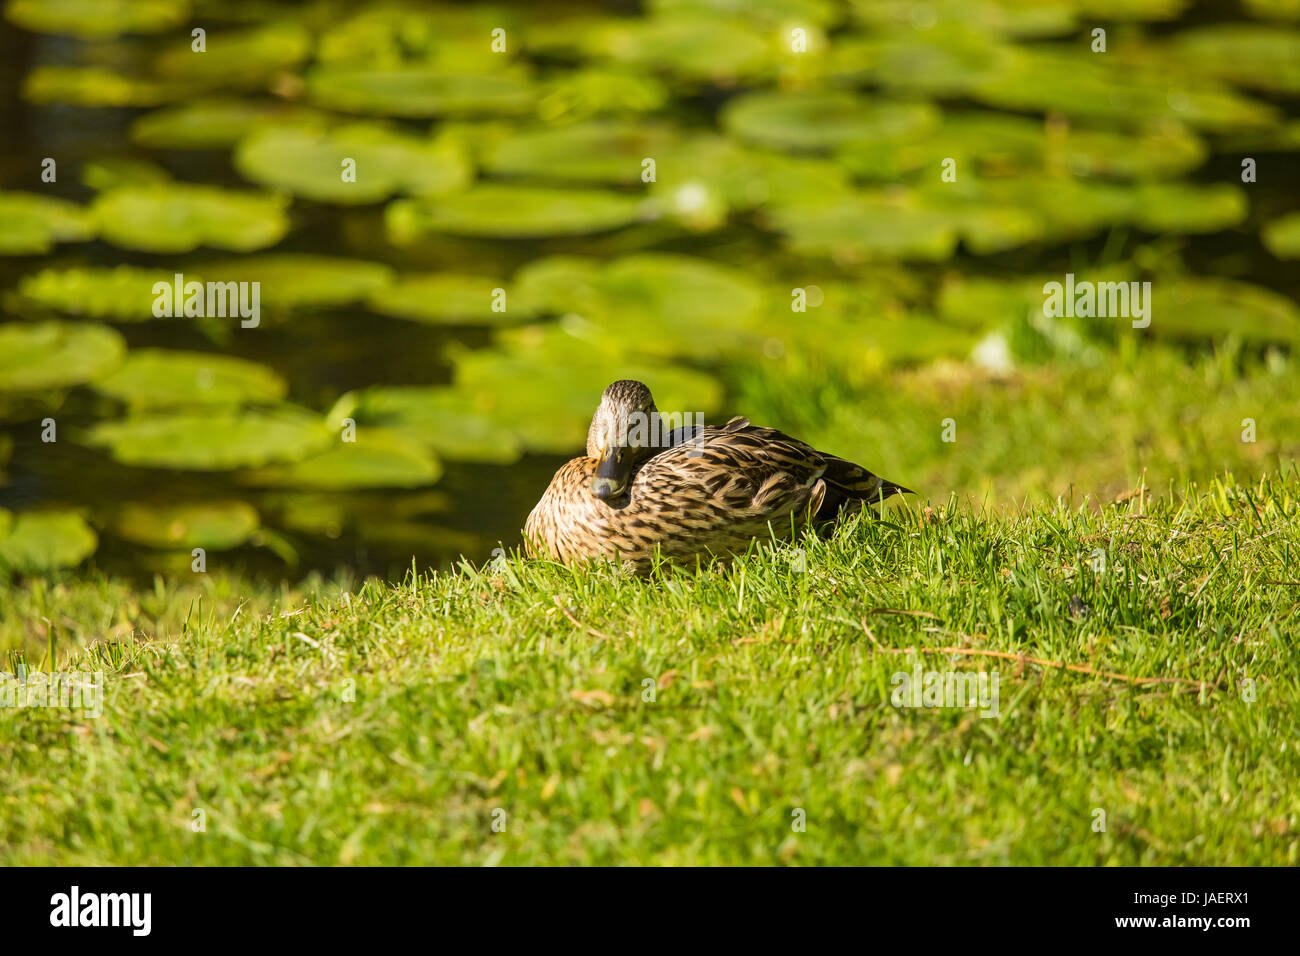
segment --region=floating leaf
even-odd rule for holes
[[[108,448],[115,460],[127,465],[173,469],[218,470],[261,466],[269,463],[298,460],[327,447],[336,438],[326,428],[319,417],[290,407],[266,411],[211,410],[201,414],[161,414],[96,424],[84,436],[87,444]]]
[[[45,269],[20,281],[17,289],[20,302],[54,310],[70,315],[124,322],[154,319],[153,304],[157,297],[153,287],[160,282],[174,286],[175,270],[149,269],[124,265],[108,268]],[[187,281],[198,281],[196,275],[186,274]]]
[[[84,241],[95,236],[95,225],[93,219],[82,207],[62,199],[23,192],[0,192],[0,255],[44,254],[51,250],[56,241]]]
[[[897,200],[861,195],[847,199],[838,199],[813,205],[774,206],[767,217],[775,228],[786,234],[789,247],[798,254],[830,256],[838,261],[851,262],[879,256],[941,261],[951,257],[957,244],[958,234],[951,216],[921,207],[912,199]]]
[[[349,204],[377,202],[398,193],[426,196],[442,195],[463,189],[471,179],[472,171],[460,148],[452,141],[431,142],[370,124],[355,124],[328,131],[298,127],[272,127],[254,133],[238,145],[234,161],[241,174],[258,183],[319,201]],[[354,162],[355,180],[343,181],[343,160]]]
[[[283,398],[287,390],[284,380],[272,370],[260,364],[224,355],[155,349],[132,350],[118,369],[96,382],[95,389],[137,407],[200,404],[274,403]]]
[[[432,273],[420,275],[404,275],[393,285],[377,290],[368,300],[369,309],[383,314],[433,324],[474,324],[489,325],[516,324],[529,318],[531,313],[526,304],[510,296],[502,281],[494,278],[446,273]],[[502,309],[494,311],[494,303],[500,303]]]
[[[70,35],[95,39],[103,39],[130,33],[159,33],[185,23],[190,17],[190,0],[9,0],[5,12],[6,19],[25,30],[61,35]]]
[[[151,107],[192,96],[192,90],[183,83],[168,84],[155,80],[129,76],[99,67],[39,66],[26,75],[23,85],[23,97],[36,104],[57,103],[91,107]]]
[[[225,190],[214,187],[178,183],[151,187],[125,187],[102,193],[91,207],[102,237],[110,243],[126,248],[162,253],[186,252],[202,245],[237,251],[255,250],[277,243],[288,230],[287,201],[281,197]]]
[[[770,52],[768,39],[748,24],[722,18],[686,14],[594,25],[579,36],[579,42],[591,53],[648,71],[664,71],[692,80],[730,82],[762,72],[766,66]]]
[[[1134,223],[1142,228],[1157,233],[1191,233],[1214,232],[1240,224],[1247,215],[1248,205],[1245,193],[1237,186],[1229,184],[1198,186],[1178,184],[1149,184],[1139,188],[1136,197]]]
[[[294,67],[307,57],[311,48],[311,38],[307,31],[296,24],[284,22],[238,31],[222,32],[210,31],[205,42],[205,53],[194,53],[188,34],[158,57],[154,65],[160,76],[202,84],[230,86],[258,86],[275,73]]]
[[[1264,244],[1274,256],[1280,259],[1291,259],[1300,258],[1300,213],[1293,213],[1271,222],[1265,226],[1262,236]]]
[[[1290,298],[1267,289],[1245,283],[1216,278],[1180,279],[1166,278],[1152,281],[1151,333],[1195,340],[1234,335],[1251,342],[1279,342],[1294,345],[1300,341],[1300,308]]]
[[[510,465],[520,457],[522,448],[515,431],[480,411],[471,397],[447,387],[398,386],[367,388],[353,395],[350,413],[359,423],[379,426],[420,442],[449,459]]]
[[[676,132],[669,127],[650,123],[627,123],[601,122],[515,133],[490,149],[485,158],[485,167],[494,174],[561,181],[575,181],[617,184],[633,184],[642,182],[643,158],[662,157],[678,139]]]
[[[938,122],[938,112],[926,105],[870,101],[849,93],[821,92],[798,93],[760,92],[740,97],[727,104],[722,113],[723,124],[734,135],[762,145],[801,150],[828,150],[850,140],[884,138],[905,138],[921,132]]]
[[[261,128],[283,125],[303,125],[319,121],[323,114],[303,107],[238,100],[209,100],[153,111],[135,120],[131,127],[130,135],[133,142],[151,148],[180,149],[211,149],[231,147],[240,140]]]
[[[340,306],[359,301],[393,281],[394,272],[388,266],[370,261],[308,254],[274,253],[204,262],[199,266],[206,275],[259,283],[260,302],[264,306],[283,309]]]
[[[113,329],[101,326],[54,322],[0,325],[0,390],[20,391],[62,387],[82,384],[102,376],[118,365],[126,351],[123,340]]]
[[[1300,94],[1300,32],[1285,30],[1275,26],[1217,23],[1212,26],[1181,32],[1172,41],[1172,49],[1181,67],[1187,71],[1209,75],[1240,85],[1286,94]]]
[[[505,238],[534,238],[595,233],[623,227],[644,218],[648,208],[643,200],[617,193],[591,190],[569,190],[486,184],[440,200],[398,200],[388,206],[385,219],[390,232],[397,241],[428,233]]]
[[[421,66],[384,70],[325,67],[314,70],[307,76],[307,91],[313,102],[325,107],[346,112],[412,118],[427,118],[450,115],[512,115],[527,111],[534,105],[535,93],[530,83],[521,72],[506,72],[482,74],[442,74]]]
[[[358,426],[354,441],[334,441],[326,451],[295,463],[269,467],[241,475],[240,480],[248,485],[339,490],[373,488],[412,488],[433,484],[441,477],[443,469],[437,458],[421,444],[399,433],[382,428]]]
[[[95,551],[98,542],[96,534],[77,513],[64,511],[36,511],[16,514],[0,509],[0,568],[27,574],[77,566]]]
[[[123,506],[114,513],[110,526],[114,534],[130,542],[152,548],[190,550],[196,548],[218,551],[236,548],[246,543],[260,525],[259,515],[253,507],[241,500],[156,504],[132,503]]]

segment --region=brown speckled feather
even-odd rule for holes
[[[820,523],[834,519],[848,502],[857,507],[902,489],[845,460],[822,453],[774,429],[751,426],[746,418],[735,418],[722,427],[703,427],[692,437],[647,459],[635,472],[624,496],[604,501],[589,492],[597,461],[590,457],[576,458],[562,467],[525,523],[530,551],[566,561],[599,557],[616,558],[642,573],[650,567],[656,547],[669,559],[732,555],[747,550],[754,538],[786,538],[810,520]]]

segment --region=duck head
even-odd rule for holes
[[[590,492],[602,501],[618,498],[626,492],[632,475],[638,465],[653,455],[657,449],[651,441],[657,430],[658,412],[649,388],[639,381],[619,380],[607,387],[592,420],[587,439],[587,455],[597,461]]]

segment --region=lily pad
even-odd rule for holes
[[[990,105],[1012,110],[1057,111],[1072,116],[1131,127],[1172,119],[1203,129],[1225,132],[1265,127],[1277,120],[1275,108],[1243,96],[1213,81],[1188,77],[1186,82],[1172,86],[1167,71],[1151,68],[1110,69],[1093,55],[1070,49],[1017,47],[1014,55],[996,75],[980,81],[972,92],[973,97]]]
[[[131,76],[100,67],[60,66],[38,66],[28,73],[23,84],[23,98],[36,104],[55,103],[91,107],[151,107],[173,102],[191,95],[193,91],[186,83],[167,84],[154,79]]]
[[[127,465],[159,468],[216,471],[299,460],[326,448],[335,437],[325,426],[319,416],[288,407],[265,411],[223,409],[197,413],[159,414],[97,424],[86,432],[85,443],[107,448],[116,460]]]
[[[1158,233],[1194,233],[1215,232],[1240,224],[1248,213],[1248,203],[1244,191],[1235,185],[1225,184],[1198,186],[1179,184],[1148,184],[1137,190],[1134,221],[1141,228]]]
[[[33,573],[77,566],[95,551],[98,541],[96,534],[77,513],[68,511],[38,511],[15,514],[0,508],[0,568],[23,573]]]
[[[473,175],[467,159],[454,141],[429,141],[370,124],[355,124],[328,131],[303,127],[276,127],[259,130],[240,143],[235,154],[235,163],[242,175],[258,183],[318,201],[351,204],[378,202],[400,192],[424,197],[443,195],[464,189]],[[345,182],[343,161],[352,160],[355,176]]]
[[[274,253],[203,262],[195,267],[206,275],[259,283],[260,301],[263,306],[282,309],[341,306],[360,301],[393,281],[394,271],[384,264],[362,260],[309,254]]]
[[[616,229],[646,218],[649,207],[639,198],[606,191],[566,189],[543,189],[534,187],[482,184],[462,193],[439,200],[397,200],[386,209],[386,224],[391,235],[399,241],[430,233],[501,238],[535,238],[596,233]]]
[[[459,324],[492,325],[515,324],[529,319],[532,313],[524,302],[512,296],[501,280],[487,277],[447,273],[430,273],[418,275],[403,275],[395,284],[379,289],[370,296],[367,306],[372,310],[384,314],[431,324]],[[502,311],[493,310],[494,303],[500,303]]]
[[[798,150],[828,150],[850,140],[884,138],[905,138],[920,133],[938,122],[938,112],[928,105],[872,101],[847,93],[797,93],[762,92],[745,95],[727,104],[722,113],[722,123],[733,135],[761,145]]]
[[[282,22],[239,31],[210,31],[205,38],[205,52],[194,52],[191,47],[191,38],[187,35],[156,59],[155,67],[159,76],[207,85],[236,86],[258,86],[275,73],[293,68],[307,58],[311,48],[311,36],[305,29],[293,23]]]
[[[61,312],[69,315],[122,322],[153,320],[153,304],[157,297],[153,290],[156,283],[174,284],[175,271],[121,265],[107,268],[46,269],[20,280],[17,291],[20,302]],[[197,276],[186,273],[186,281],[200,281]]]
[[[663,71],[688,80],[728,83],[760,74],[766,69],[773,39],[771,31],[760,32],[754,27],[738,19],[684,14],[596,25],[579,36],[579,41],[588,52],[625,65],[651,71]]]
[[[0,325],[0,390],[19,391],[64,387],[82,384],[103,376],[119,364],[125,352],[124,340],[113,329],[102,326],[54,322]]]
[[[491,172],[502,176],[525,177],[547,180],[626,184],[642,182],[643,160],[648,157],[660,162],[679,137],[672,128],[660,124],[601,122],[516,133],[491,149],[485,158],[485,167]]]
[[[1283,94],[1300,94],[1300,32],[1282,29],[1276,26],[1217,23],[1212,26],[1182,32],[1173,39],[1171,48],[1184,69],[1210,75],[1235,84]]]
[[[166,149],[214,149],[230,147],[260,128],[294,124],[302,125],[320,121],[323,113],[299,106],[238,100],[208,100],[154,111],[135,119],[129,132],[132,141],[144,147]]]
[[[1212,278],[1166,278],[1152,281],[1151,333],[1184,339],[1201,340],[1231,335],[1253,342],[1300,343],[1300,308],[1290,298],[1265,288],[1231,280]]]
[[[70,35],[94,39],[104,39],[130,33],[160,33],[185,23],[190,18],[190,0],[9,0],[4,16],[12,23],[27,30],[60,35]]]
[[[604,388],[613,380],[629,377],[649,384],[663,413],[716,413],[724,397],[720,383],[705,373],[634,358],[620,359],[589,340],[571,334],[560,326],[512,330],[496,348],[474,350],[452,349],[457,391],[470,397],[475,407],[497,424],[512,429],[527,450],[569,453],[582,449],[590,419]]]
[[[1262,239],[1264,244],[1274,256],[1280,259],[1293,259],[1300,258],[1300,213],[1294,213],[1268,223],[1263,230]]]
[[[156,349],[132,350],[120,367],[96,383],[97,390],[137,407],[187,405],[228,405],[250,403],[275,403],[284,397],[287,387],[283,379],[271,369],[256,363],[224,355]]]
[[[296,488],[340,490],[375,488],[415,488],[435,483],[443,473],[442,464],[426,447],[400,433],[381,428],[357,426],[354,441],[335,440],[326,451],[291,464],[273,466],[240,475],[240,481],[249,485]]]
[[[952,256],[958,242],[958,232],[951,215],[924,208],[911,197],[887,198],[883,196],[859,195],[846,199],[837,199],[813,205],[775,206],[766,217],[773,227],[786,235],[789,247],[798,254],[831,257],[837,261],[849,263],[877,257],[894,257],[940,262]]]
[[[223,501],[158,504],[131,503],[123,506],[114,513],[110,527],[115,535],[133,543],[152,548],[189,550],[197,547],[216,551],[233,549],[245,544],[260,526],[259,514],[251,505],[241,501]]]
[[[524,73],[512,70],[482,74],[444,74],[425,67],[406,67],[385,70],[337,67],[323,67],[309,72],[306,91],[313,102],[327,108],[351,113],[412,118],[430,118],[440,116],[516,115],[533,108],[536,92]]]
[[[187,252],[201,245],[236,251],[249,251],[276,244],[288,230],[287,200],[282,197],[232,191],[213,187],[177,183],[150,187],[125,187],[102,193],[91,207],[102,237],[110,243],[126,248],[159,253]]]
[[[512,427],[507,427],[479,409],[472,397],[451,388],[419,386],[369,387],[350,396],[347,406],[348,412],[361,425],[374,425],[403,435],[432,449],[440,455],[454,460],[501,464],[511,464],[522,455],[522,443]]]
[[[81,173],[81,182],[89,188],[98,191],[124,186],[148,186],[171,182],[171,175],[162,167],[148,161],[129,157],[107,157],[102,159],[90,160],[83,167]]]
[[[58,241],[86,241],[95,235],[95,222],[86,210],[74,203],[57,198],[22,192],[0,192],[0,255],[47,254]]]

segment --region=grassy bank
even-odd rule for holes
[[[202,609],[160,582],[154,593],[132,591],[136,625],[121,626],[125,585],[85,576],[6,587],[6,617],[55,621],[58,668],[107,671],[102,717],[54,709],[0,709],[0,863],[898,863],[1231,864],[1300,862],[1300,656],[1294,651],[1300,610],[1300,476],[1293,467],[1246,487],[1225,479],[1170,494],[1137,490],[1123,501],[1011,513],[914,505],[844,526],[831,541],[802,541],[802,565],[788,550],[756,554],[728,570],[664,570],[648,582],[513,558],[487,569],[408,578],[401,586],[314,584],[295,594],[213,582]],[[997,671],[999,717],[981,718],[975,709],[894,707],[893,674],[914,669]],[[89,649],[60,655],[57,641],[89,640]]]

